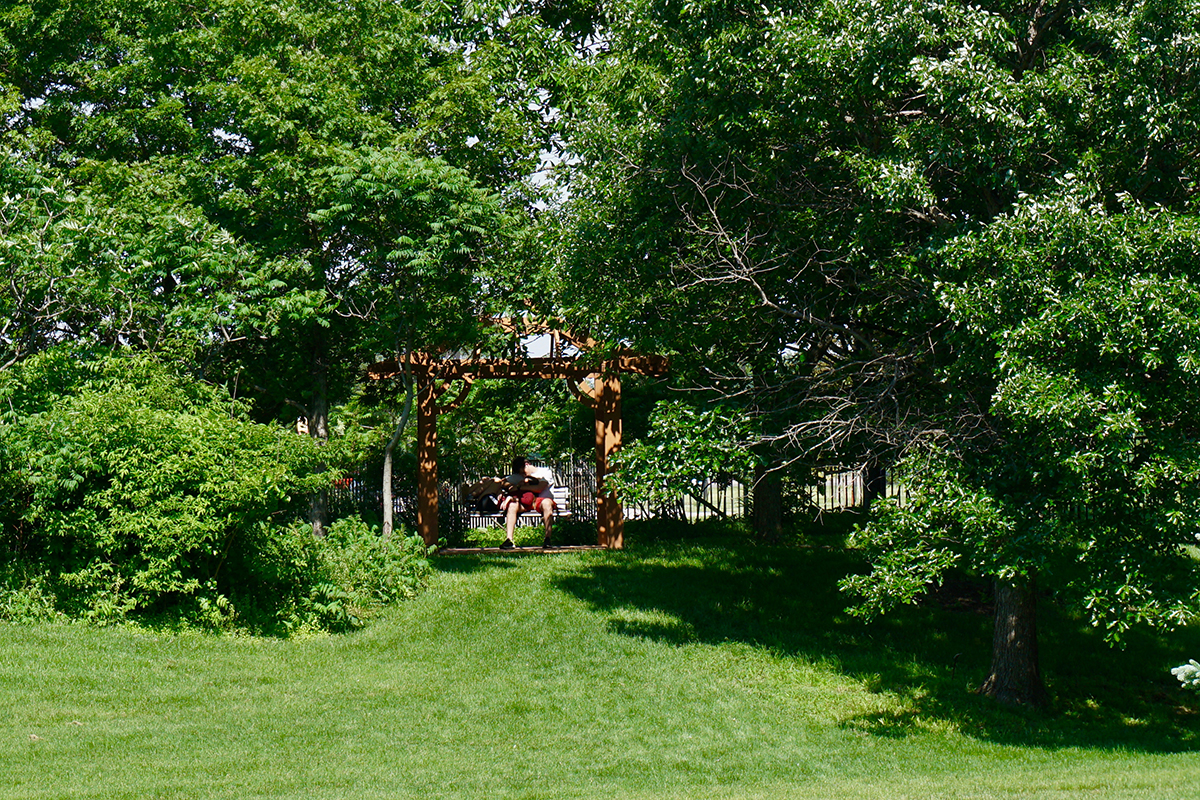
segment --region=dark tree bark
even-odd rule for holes
[[[783,532],[782,493],[782,474],[760,465],[755,468],[755,479],[752,495],[753,525],[755,533],[763,540],[773,542],[781,539]]]
[[[874,501],[885,496],[886,492],[886,471],[878,459],[872,457],[864,467],[863,472],[864,483],[863,506],[863,512],[868,514]]]
[[[990,672],[979,689],[979,693],[1008,705],[1043,706],[1046,700],[1046,694],[1039,668],[1036,613],[1036,584],[1033,578],[1017,578],[1009,580],[996,578],[994,582],[995,592],[995,623],[993,639],[993,656]]]

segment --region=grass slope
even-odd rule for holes
[[[432,588],[356,635],[291,641],[182,635],[78,626],[0,627],[0,798],[932,798],[1191,798],[1200,796],[1198,705],[1179,690],[1166,669],[1200,651],[1195,631],[1167,640],[1144,638],[1120,654],[1108,651],[1074,622],[1045,613],[1043,655],[1058,705],[1047,715],[999,709],[966,691],[986,669],[990,621],[960,594],[868,626],[846,618],[833,582],[856,564],[841,551],[760,548],[728,541],[650,543],[619,552],[441,558]]]

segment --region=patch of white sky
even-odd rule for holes
[[[543,358],[551,356],[553,340],[549,333],[543,333],[526,336],[521,338],[519,344],[521,350],[528,358]],[[578,347],[567,342],[562,342],[562,350],[560,354],[562,357],[571,358],[581,353]]]
[[[547,334],[539,334],[539,335],[523,337],[520,341],[521,348],[529,358],[538,358],[547,357],[550,353],[552,342],[551,337]]]
[[[234,149],[247,154],[253,150],[253,146],[249,139],[242,135],[235,133],[231,133],[221,128],[217,128],[212,133],[213,139],[219,143],[232,146]]]
[[[544,210],[562,205],[569,199],[569,189],[561,179],[562,167],[578,163],[578,157],[571,153],[561,138],[555,135],[549,147],[540,151],[538,165],[527,178],[531,185],[542,192],[543,197],[535,203],[535,209]],[[545,88],[536,88],[535,97],[527,106],[528,110],[540,114],[544,122],[551,123],[559,118],[561,111],[550,104],[550,94]],[[597,31],[579,44],[577,53],[580,58],[592,58],[607,49],[608,42],[602,31]],[[443,42],[448,49],[461,51],[465,64],[469,67],[472,55],[477,48],[476,43],[469,41],[458,41],[452,38]],[[485,1],[477,4],[467,4],[466,13],[482,18],[494,12],[494,6],[490,7]],[[504,10],[497,16],[496,27],[503,28],[508,26],[517,8],[513,6]],[[473,148],[483,140],[477,135],[469,135],[465,141],[466,147]]]

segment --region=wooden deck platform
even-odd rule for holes
[[[607,549],[599,545],[571,545],[553,546],[547,549],[539,545],[533,546],[518,546],[508,549],[502,549],[498,546],[448,547],[439,549],[436,555],[503,554],[501,555],[511,555],[551,554],[573,552],[598,551]]]

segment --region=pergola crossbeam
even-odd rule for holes
[[[458,360],[432,358],[425,354],[413,354],[408,368],[413,375],[430,375],[442,380],[452,380],[467,377],[481,379],[568,379],[583,380],[593,375],[624,373],[658,376],[664,375],[669,367],[665,357],[622,354],[595,364],[580,364],[576,359],[562,358],[534,358],[515,360],[478,358]],[[373,364],[368,370],[368,375],[373,381],[403,375],[404,364],[394,359]]]

